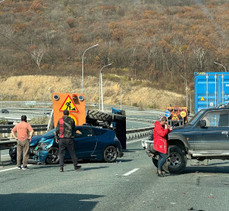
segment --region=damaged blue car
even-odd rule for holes
[[[38,144],[41,140],[46,140],[52,137],[53,137],[54,133],[55,133],[55,129],[53,129],[49,131],[42,135],[39,135],[33,136],[30,142],[29,154],[29,158],[28,162],[30,163],[34,163],[38,162],[37,150],[35,150]],[[10,147],[9,152],[10,158],[11,156],[11,161],[12,163],[16,163],[17,157],[17,145]]]
[[[79,160],[95,160],[109,162],[114,162],[119,157],[123,156],[122,148],[120,142],[116,136],[115,132],[109,129],[100,128],[91,126],[84,125],[82,126],[76,126],[75,128],[74,143],[76,155]],[[55,140],[55,130],[53,130],[51,135],[42,137],[35,149],[36,153],[38,157],[38,161],[42,163],[53,164],[57,164],[59,161],[59,149],[58,145]],[[71,159],[69,151],[66,151],[65,160]]]

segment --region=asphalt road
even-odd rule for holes
[[[141,111],[134,107],[124,107],[127,119],[127,129],[134,128],[147,127],[152,125],[152,121],[158,118],[158,116],[165,112],[154,110],[143,110]],[[17,119],[19,122],[20,120],[21,115],[27,115],[28,119],[44,117],[48,117],[51,112],[51,108],[43,107],[45,108],[39,107],[41,108],[30,108],[26,107],[22,108],[18,107],[12,107],[6,106],[2,108],[7,110],[10,113],[0,113],[0,119],[5,119],[3,118],[10,119]],[[105,105],[106,110],[103,112],[110,113],[111,113],[112,106],[107,106]],[[88,110],[91,107],[87,107]],[[97,109],[96,107],[94,108],[93,106],[93,109]]]
[[[74,172],[72,163],[65,164],[65,172],[61,173],[57,165],[31,165],[29,170],[25,171],[15,169],[15,167],[5,162],[5,166],[0,168],[0,209],[5,211],[12,210],[56,210],[93,210],[97,211],[106,210],[122,211],[131,210],[151,210],[155,211],[166,210],[170,211],[199,210],[212,211],[219,210],[224,211],[228,210],[229,180],[229,161],[210,161],[208,166],[191,166],[189,162],[186,171],[182,174],[169,176],[161,178],[156,175],[156,169],[152,164],[151,160],[142,148],[139,140],[127,143],[127,150],[124,154],[124,157],[119,159],[116,163],[105,163],[101,162],[81,163],[82,169]]]

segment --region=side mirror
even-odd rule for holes
[[[200,127],[202,128],[206,127],[206,120],[200,120]]]

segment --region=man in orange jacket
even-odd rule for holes
[[[167,118],[163,116],[158,119],[160,120],[155,122],[154,135],[154,149],[159,152],[158,167],[157,172],[158,176],[162,177],[164,176],[162,173],[162,167],[166,161],[167,157],[167,152],[168,142],[167,144],[168,137],[168,133],[172,132],[171,131],[171,130],[167,124]]]
[[[27,117],[26,115],[22,115],[21,118],[21,122],[14,126],[14,127],[12,130],[13,137],[17,140],[17,163],[18,169],[21,169],[21,155],[23,151],[23,167],[22,169],[24,170],[28,169],[27,166],[29,155],[29,148],[31,139],[34,131],[30,124],[27,123]],[[17,137],[16,135],[17,132]]]

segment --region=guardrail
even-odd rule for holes
[[[11,132],[13,126],[0,126],[0,133],[4,134],[5,135],[1,138],[0,139],[0,150],[7,149],[16,144],[17,143],[16,140],[12,139]],[[127,141],[130,140],[146,137],[146,136],[150,135],[150,134],[154,127],[147,127],[147,128],[129,129],[126,130],[126,133]],[[32,125],[36,135],[40,132],[46,132],[47,130],[47,125]]]
[[[0,150],[8,149],[12,146],[14,146],[17,142],[12,136],[11,131],[14,126],[15,125],[1,125],[0,128]],[[36,135],[40,134],[47,131],[47,125],[31,125],[33,128],[35,132],[33,133]],[[1,156],[1,153],[0,155]],[[1,161],[1,158],[0,159]]]
[[[0,142],[1,140],[1,139],[12,138],[11,131],[14,126],[15,125],[1,125],[0,128]],[[46,132],[47,130],[47,125],[43,124],[45,125],[31,125],[35,132],[34,134],[37,135],[43,132]]]
[[[154,128],[155,127],[148,127],[146,128],[131,129],[127,129],[126,133],[127,141],[130,140],[141,138],[148,136],[149,136]]]

